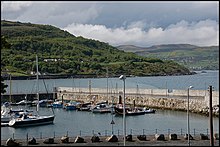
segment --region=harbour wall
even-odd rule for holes
[[[187,90],[178,90],[172,89],[174,90],[164,89],[144,89],[126,88],[125,93],[125,103],[132,105],[135,103],[136,106],[141,106],[145,107],[165,109],[180,110],[187,111],[188,101],[188,97]],[[123,89],[121,88],[116,89],[107,91],[107,88],[88,88],[56,87],[56,97],[59,99],[69,100],[73,100],[87,102],[98,102],[107,101],[114,104],[119,102],[119,96],[123,96]],[[208,114],[209,108],[210,92],[207,90],[197,90],[189,89],[189,111],[193,112],[200,113]],[[219,109],[219,91],[212,91],[212,100],[213,112],[218,115]],[[218,109],[216,113],[214,109]]]

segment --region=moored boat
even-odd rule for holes
[[[77,109],[77,105],[80,104],[75,101],[71,101],[69,102],[65,104],[64,104],[63,108],[67,110],[76,110]]]
[[[19,117],[21,112],[26,112],[28,113],[33,111],[31,110],[17,109],[15,109],[9,108],[4,105],[1,107],[1,123],[8,123],[11,119],[16,118],[18,118]]]
[[[144,106],[143,111],[146,113],[155,113],[157,111],[155,109],[145,108]]]
[[[145,111],[141,109],[135,108],[134,109],[128,110],[126,111],[125,115],[144,115],[145,113]]]
[[[39,107],[39,91],[38,86],[37,87],[37,101],[38,99],[37,108],[37,114],[35,115],[34,115],[31,113],[26,112],[22,113],[20,117],[18,118],[13,118],[13,119],[9,121],[9,126],[12,127],[18,127],[33,126],[37,125],[52,124],[54,120],[55,117],[54,113],[53,115],[42,116],[38,114]],[[37,75],[37,85],[38,85],[39,85],[38,82],[38,73],[39,75],[38,68],[38,59],[36,55],[37,73],[36,71]]]
[[[63,102],[61,101],[56,101],[52,103],[53,108],[63,108]]]
[[[91,111],[94,113],[111,113],[112,111],[111,105],[110,107],[107,102],[102,102],[100,103],[99,103],[95,105],[92,107],[91,106]]]
[[[55,117],[54,115],[46,116],[32,115],[25,113],[24,112],[20,118],[13,119],[9,121],[8,125],[11,127],[20,127],[33,126],[38,125],[49,124],[53,123]]]
[[[137,115],[141,115],[145,114],[145,111],[142,109],[134,107],[136,108],[134,108],[126,107],[125,110],[125,114],[126,116],[130,116],[133,115],[131,116]],[[123,107],[114,107],[115,111],[115,114],[118,115],[123,115]]]

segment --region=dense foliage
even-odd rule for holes
[[[30,75],[35,69],[35,56],[38,55],[39,61],[39,71],[44,74],[91,74],[99,76],[106,76],[107,67],[109,76],[116,76],[122,74],[139,76],[154,75],[165,75],[188,74],[190,73],[188,69],[172,61],[165,61],[155,58],[148,58],[137,55],[133,53],[127,53],[116,48],[106,43],[81,37],[76,37],[68,32],[49,25],[44,25],[6,21],[1,21],[1,35],[3,35],[12,46],[1,50],[1,61],[4,65],[4,72],[6,70],[12,74],[23,75]]]
[[[10,48],[10,45],[2,35],[1,37],[1,50],[5,48]],[[1,74],[1,94],[5,93],[6,91],[7,86],[8,87],[9,86],[4,83],[4,80]],[[1,69],[2,71],[2,67],[5,65],[1,63]]]
[[[146,48],[128,45],[122,45],[117,47],[118,49],[130,52],[136,53],[136,54],[141,56],[154,58],[158,58],[162,60],[171,60],[175,61],[180,64],[183,65],[188,68],[194,70],[218,70],[219,68],[219,46],[205,46],[201,47],[193,45],[187,44],[167,44],[165,45],[157,45],[149,47],[146,47]]]

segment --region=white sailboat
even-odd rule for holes
[[[38,110],[39,112],[39,97],[38,76],[39,72],[38,71],[38,58],[36,54],[36,62],[37,74],[36,72],[37,76],[37,101],[38,99],[37,108],[37,115],[29,115],[29,113],[23,113],[21,117],[19,118],[15,118],[10,121],[9,122],[9,126],[12,127],[18,127],[33,126],[37,125],[52,124],[54,120],[55,116],[54,114],[52,115],[43,116],[39,115]]]
[[[19,117],[19,113],[22,112],[26,111],[22,109],[16,109],[18,110],[12,109],[11,105],[12,103],[10,102],[12,102],[11,98],[12,99],[11,97],[12,93],[11,95],[12,91],[11,93],[12,89],[11,91],[12,87],[11,89],[12,85],[11,74],[10,75],[10,93],[9,100],[10,98],[9,102],[5,102],[1,107],[1,125],[8,125],[9,121],[13,118]]]

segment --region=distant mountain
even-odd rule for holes
[[[126,52],[132,52],[136,54],[141,56],[148,57],[158,58],[162,60],[173,60],[179,63],[180,64],[185,66],[191,69],[198,70],[206,70],[204,69],[210,70],[214,70],[219,69],[219,46],[206,46],[202,47],[188,44],[164,44],[162,45],[156,45],[149,47],[140,47],[132,45],[121,45],[117,47],[120,50],[122,50]]]
[[[10,43],[11,47],[6,46],[1,48],[1,65],[2,71],[16,75],[22,76],[31,75],[36,71],[35,59],[35,55],[38,54],[39,64],[39,71],[45,75],[81,75],[106,76],[108,68],[108,72],[109,76],[117,76],[123,74],[137,76],[160,75],[177,75],[192,74],[187,68],[173,61],[162,60],[157,58],[149,58],[126,52],[119,50],[115,47],[111,46],[107,43],[75,36],[66,31],[60,29],[50,25],[37,24],[17,22],[2,20],[1,23],[1,41]]]

